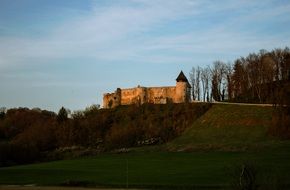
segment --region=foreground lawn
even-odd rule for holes
[[[108,187],[145,187],[170,188],[185,187],[189,188],[196,187],[229,187],[234,180],[239,176],[235,172],[239,166],[246,162],[254,166],[258,183],[267,186],[276,186],[280,184],[289,184],[290,180],[290,143],[282,143],[274,148],[259,151],[245,152],[192,152],[188,153],[184,152],[134,152],[123,154],[109,154],[88,158],[73,160],[67,160],[45,163],[4,168],[0,168],[0,184],[32,184],[45,186],[50,185],[61,185],[69,182],[74,185]]]

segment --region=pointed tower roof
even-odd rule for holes
[[[184,74],[182,70],[176,79],[177,82],[187,82],[188,84],[188,80]]]

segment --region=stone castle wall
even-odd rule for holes
[[[103,108],[112,108],[120,105],[141,104],[147,103],[160,104],[164,104],[170,102],[175,103],[190,102],[190,86],[187,80],[181,71],[182,76],[181,77],[182,81],[177,79],[176,86],[160,87],[143,87],[139,86],[135,88],[123,89],[118,88],[114,93],[108,93],[104,94],[103,101]]]
[[[175,103],[179,103],[189,101],[190,95],[187,95],[186,86],[187,85],[177,84],[177,86],[161,87],[139,87],[127,89],[117,89],[114,93],[110,93],[104,94],[103,103],[103,107],[106,108],[111,108],[115,107],[119,105],[142,104],[144,103],[163,104],[170,102]]]
[[[148,99],[148,103],[163,104],[167,103],[168,102],[175,102],[175,100],[176,88],[174,87],[150,87],[152,88],[148,88],[148,92],[147,95]]]

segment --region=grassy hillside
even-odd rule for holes
[[[169,150],[180,151],[186,150],[207,149],[215,149],[230,151],[250,149],[255,148],[259,148],[277,143],[277,139],[272,138],[267,134],[268,130],[271,125],[271,120],[273,109],[272,107],[267,107],[243,105],[216,104],[207,112],[196,121],[194,123],[191,127],[184,131],[182,135],[166,145]]]

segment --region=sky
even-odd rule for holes
[[[71,110],[79,110],[94,104],[102,104],[102,97],[105,92],[113,92],[117,87],[126,88],[140,86],[175,86],[175,79],[182,69],[187,76],[192,67],[210,65],[217,60],[232,62],[241,56],[246,56],[250,53],[265,49],[269,51],[276,48],[290,47],[290,0],[241,0],[237,1],[229,0],[212,1],[208,0],[0,0],[0,107],[12,108],[17,107],[39,108],[57,112],[63,106]]]

